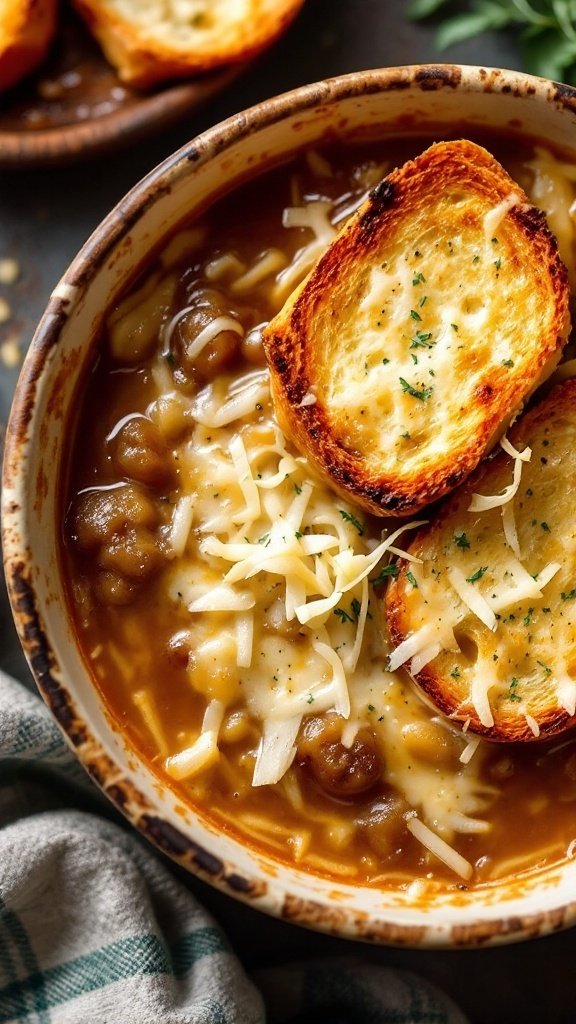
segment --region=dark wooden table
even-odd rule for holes
[[[437,61],[433,26],[411,25],[405,18],[405,0],[307,0],[301,15],[282,40],[225,93],[207,107],[182,120],[179,125],[125,151],[60,168],[0,172],[0,260],[8,256],[18,261],[22,273],[14,285],[0,285],[0,298],[6,298],[13,312],[10,321],[0,325],[0,344],[15,333],[25,349],[50,292],[66,266],[101,218],[143,174],[198,132],[245,107],[290,88],[331,75],[381,66]],[[401,950],[363,946],[322,936],[264,917],[190,878],[186,881],[223,924],[247,968],[316,957],[349,955],[381,964],[413,970],[436,982],[452,995],[475,1024],[567,1024],[576,1018],[576,931],[525,944],[489,950],[446,952]],[[519,57],[513,38],[486,35],[447,51],[442,58],[454,62],[519,68]],[[19,649],[4,591],[0,592],[0,667],[31,685],[30,676]],[[0,439],[5,425],[18,370],[0,364]]]

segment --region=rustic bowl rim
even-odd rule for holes
[[[40,691],[75,753],[102,789],[105,785],[94,767],[98,760],[88,761],[74,732],[78,724],[70,713],[71,695],[55,680],[51,672],[50,645],[37,616],[33,594],[22,571],[26,560],[27,541],[23,511],[14,500],[15,484],[26,472],[23,453],[32,440],[25,435],[36,398],[36,387],[47,355],[55,344],[79,292],[87,289],[116,247],[147,208],[189,171],[190,165],[208,161],[244,137],[311,107],[333,104],[354,96],[412,88],[423,90],[458,89],[464,94],[487,91],[534,97],[545,103],[552,101],[576,113],[576,89],[515,71],[464,65],[428,64],[378,69],[343,75],[306,85],[260,103],[208,129],[167,158],[140,180],[101,222],[70,265],[54,291],[36,331],[17,386],[6,436],[2,505],[4,538],[20,528],[19,550],[5,559],[8,591],[20,639]],[[576,923],[576,902],[564,894],[542,912],[511,916],[497,906],[491,918],[472,921],[469,928],[440,922],[433,927],[387,923],[385,918],[368,922],[352,907],[335,907],[318,901],[293,898],[282,877],[282,864],[276,877],[267,878],[267,894],[256,902],[249,880],[233,870],[222,876],[217,867],[218,858],[209,850],[195,849],[183,856],[175,830],[158,816],[150,815],[150,804],[142,797],[144,814],[137,815],[107,792],[128,820],[169,856],[218,888],[274,916],[343,937],[416,947],[461,947],[499,944],[544,935]],[[98,738],[90,736],[90,748],[101,756],[99,762],[113,765]]]

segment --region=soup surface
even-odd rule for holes
[[[415,524],[373,519],[332,494],[285,437],[274,419],[260,332],[362,200],[389,169],[425,148],[430,140],[412,140],[307,153],[293,163],[237,190],[173,238],[109,316],[73,431],[68,479],[63,487],[63,560],[77,633],[96,686],[122,731],[164,782],[223,829],[308,870],[348,881],[436,889],[480,884],[571,855],[576,844],[576,739],[512,746],[485,743],[424,704],[404,671],[390,672],[382,599],[397,556]],[[547,214],[572,277],[574,264],[571,219],[575,171],[547,152],[491,139],[486,144]]]

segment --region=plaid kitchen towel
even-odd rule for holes
[[[0,1024],[265,1024],[305,1024],[309,1021],[337,1024],[465,1024],[465,1019],[448,999],[427,983],[408,974],[366,966],[327,962],[283,968],[259,974],[257,987],[249,981],[218,926],[152,850],[132,832],[105,819],[106,805],[73,757],[41,700],[0,672]]]

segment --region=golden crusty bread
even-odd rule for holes
[[[546,398],[510,429],[509,439],[518,451],[532,449],[530,461],[524,462],[518,491],[508,504],[481,512],[468,511],[472,494],[499,495],[512,481],[515,460],[501,449],[442,505],[432,523],[420,530],[407,550],[423,563],[402,563],[386,594],[387,624],[394,648],[426,626],[421,636],[424,645],[440,642],[444,649],[415,675],[418,684],[440,709],[460,721],[469,721],[469,730],[496,740],[532,740],[538,735],[545,737],[575,723],[576,671],[576,379],[555,386]],[[473,591],[485,598],[495,615],[491,630],[462,600],[462,580],[467,600]],[[518,545],[515,553],[506,538],[504,516],[508,517],[508,538],[515,547],[512,513]],[[548,583],[543,570],[550,572],[559,567]]]
[[[138,0],[73,0],[74,5],[100,43],[106,56],[124,82],[137,87],[147,87],[162,81],[193,75],[217,66],[249,58],[269,44],[280,34],[302,5],[303,0],[147,0],[146,4]]]
[[[390,174],[374,190],[263,333],[276,411],[286,432],[333,487],[360,506],[376,514],[408,516],[450,491],[472,471],[537,385],[555,366],[569,331],[567,273],[543,216],[488,151],[470,142],[456,141],[437,144]]]
[[[5,0],[0,6],[0,92],[12,87],[40,65],[47,53],[55,33],[58,4],[57,0]]]

